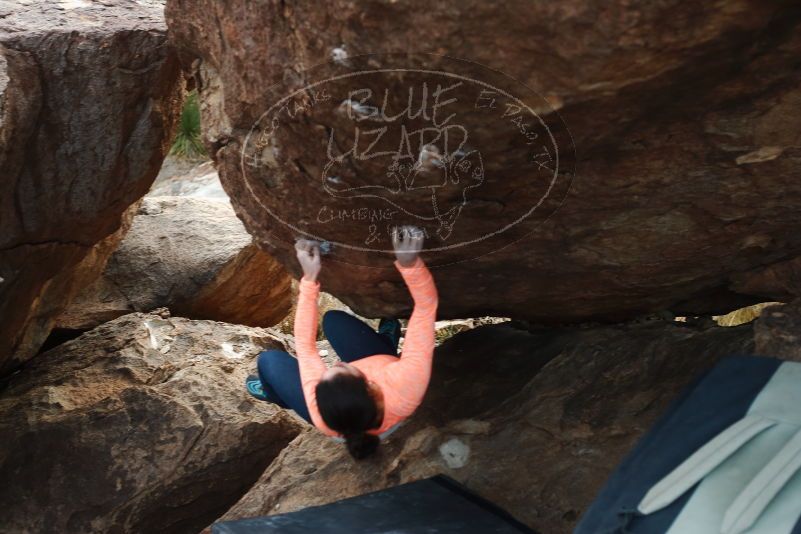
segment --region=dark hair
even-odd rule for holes
[[[375,452],[380,442],[378,437],[365,431],[380,426],[378,420],[378,409],[374,400],[369,391],[367,383],[363,377],[340,374],[329,379],[321,381],[316,385],[316,394],[318,407],[321,417],[328,427],[342,434],[345,438],[348,450],[352,457],[358,460],[365,458]]]

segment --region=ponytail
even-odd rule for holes
[[[363,459],[373,454],[377,449],[380,443],[380,439],[375,435],[364,433],[358,434],[346,434],[345,436],[346,444],[348,451],[354,459],[359,460]]]

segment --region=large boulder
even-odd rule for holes
[[[655,321],[607,327],[548,329],[531,327],[514,321],[477,328],[455,335],[436,349],[433,376],[426,398],[414,416],[381,446],[377,457],[354,463],[343,446],[311,428],[298,436],[271,465],[250,491],[224,515],[224,520],[286,512],[325,503],[444,472],[505,509],[538,531],[553,534],[569,532],[614,467],[679,392],[693,379],[726,354],[754,352],[753,325],[705,328],[678,322]]]
[[[282,449],[299,433],[302,421],[273,405],[249,398],[243,386],[246,375],[254,370],[254,357],[261,349],[285,347],[281,334],[268,330],[168,317],[164,314],[130,314],[105,324],[34,359],[25,369],[9,378],[0,400],[0,472],[1,530],[5,532],[147,532],[194,533],[226,511],[244,493]]]
[[[174,315],[197,319],[208,319],[251,326],[271,327],[286,317],[291,308],[291,278],[279,263],[254,245],[229,203],[198,198],[168,197],[146,197],[142,201],[129,232],[109,260],[102,275],[80,293],[56,323],[61,328],[84,330],[133,311],[147,311],[167,306]]]
[[[708,4],[679,0],[641,4],[626,1],[506,2],[503,9],[483,1],[388,1],[278,2],[167,0],[166,14],[171,36],[198,83],[207,146],[217,164],[224,187],[248,230],[295,275],[300,275],[292,247],[293,238],[306,234],[335,243],[321,276],[322,286],[364,316],[399,315],[410,308],[401,279],[392,269],[386,227],[398,223],[420,223],[430,232],[428,259],[439,285],[441,318],[498,315],[545,321],[616,320],[667,309],[688,314],[722,313],[755,301],[798,292],[761,271],[801,256],[801,189],[799,156],[801,109],[801,14],[791,1],[738,0]],[[397,167],[399,120],[412,132],[429,126],[441,134],[444,119],[392,119],[410,95],[407,85],[427,81],[429,107],[442,72],[467,81],[444,96],[458,100],[449,107],[473,144],[460,155],[447,149],[428,150],[421,139]],[[464,195],[437,190],[434,166],[447,167],[448,187],[459,180],[450,163],[476,167],[468,155],[480,153],[485,171]],[[533,166],[510,122],[534,135],[556,131],[544,169]],[[531,116],[523,118],[499,94],[502,89],[528,106]],[[411,49],[432,52],[437,56],[387,56],[380,53]],[[425,80],[397,69],[405,66],[431,73]],[[360,151],[347,154],[359,126]],[[475,88],[486,81],[491,90],[491,99]],[[553,171],[554,190],[547,186],[544,171]],[[433,203],[434,215],[415,211]],[[418,154],[422,169],[409,171]],[[391,191],[384,176],[400,185]],[[579,160],[574,161],[568,129]]]
[[[0,166],[4,180],[0,200],[0,372],[6,373],[34,355],[50,331],[52,323],[81,285],[92,279],[86,272],[98,274],[120,236],[109,238],[122,227],[124,211],[148,190],[168,149],[181,106],[181,77],[178,60],[166,41],[162,9],[158,4],[130,0],[53,2],[48,0],[0,1]],[[102,251],[94,250],[95,245],[107,239]]]

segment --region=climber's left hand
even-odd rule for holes
[[[304,278],[313,282],[316,280],[321,268],[320,251],[320,243],[314,240],[302,239],[298,239],[295,244],[296,254],[304,273]]]

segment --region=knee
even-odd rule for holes
[[[278,349],[270,349],[261,352],[258,357],[259,360],[271,360],[275,358],[280,357],[280,355],[285,354],[285,351]]]
[[[343,316],[348,317],[347,313],[341,310],[329,310],[322,316],[323,329],[327,330],[343,319]]]
[[[276,349],[270,349],[260,353],[257,359],[257,365],[258,369],[266,374],[273,362],[277,361],[277,360],[285,355],[285,351]]]

